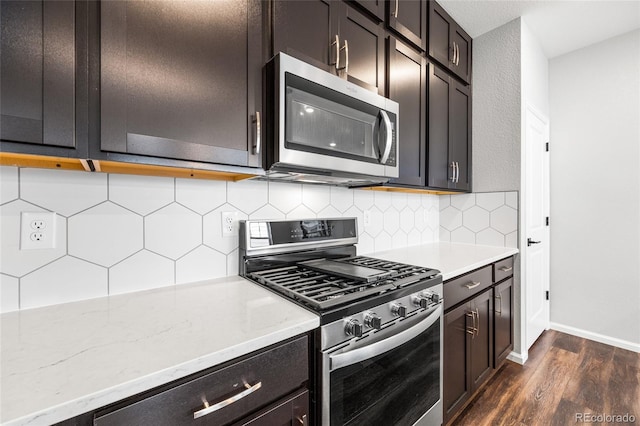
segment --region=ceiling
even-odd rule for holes
[[[529,27],[540,43],[544,52],[549,59],[636,29],[640,27],[640,0],[593,0],[589,1],[569,0],[508,0],[439,0],[439,2],[471,37],[475,38],[516,18],[522,16]]]

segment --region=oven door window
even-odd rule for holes
[[[333,371],[330,375],[330,409],[331,425],[412,425],[440,399],[440,319],[431,327],[410,341],[390,351],[371,359]]]
[[[379,109],[350,97],[291,74],[286,74],[286,118],[285,143],[287,148],[374,163],[379,163],[380,152],[378,144],[380,122],[379,117]]]

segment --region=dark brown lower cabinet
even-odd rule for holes
[[[295,394],[290,397],[278,402],[256,414],[252,415],[250,419],[246,419],[233,425],[236,426],[282,426],[305,425],[309,425],[309,390],[304,390]]]
[[[498,284],[494,288],[494,340],[495,344],[494,361],[494,368],[498,368],[506,358],[513,348],[514,343],[513,338],[513,278],[510,278]]]

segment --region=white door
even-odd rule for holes
[[[545,222],[549,214],[549,154],[546,150],[546,145],[549,140],[548,118],[538,112],[531,106],[527,106],[526,116],[524,198],[524,226],[521,243],[522,257],[525,263],[523,270],[524,283],[526,330],[525,334],[527,350],[533,344],[543,331],[549,328],[549,301],[545,298],[549,287],[549,228]]]

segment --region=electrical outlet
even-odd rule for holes
[[[371,219],[370,216],[370,210],[365,210],[363,213],[363,226],[368,227],[366,226],[370,226]]]
[[[238,212],[222,212],[222,237],[229,237],[237,235],[238,219]]]
[[[41,249],[53,249],[56,245],[56,212],[21,212],[20,250]]]

